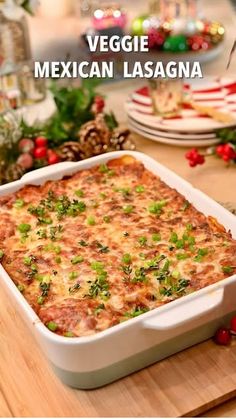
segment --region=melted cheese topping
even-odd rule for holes
[[[221,280],[236,272],[236,243],[228,232],[212,217],[207,218],[197,210],[181,195],[147,170],[142,164],[131,157],[126,156],[109,162],[108,164],[81,171],[70,177],[59,181],[49,182],[42,186],[27,186],[14,194],[0,198],[0,224],[5,227],[0,231],[0,254],[4,268],[9,274],[16,285],[47,327],[54,332],[66,336],[81,336],[93,334],[211,284]]]

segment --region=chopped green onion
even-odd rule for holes
[[[24,285],[20,284],[18,285],[17,286],[18,289],[22,294],[25,289]]]
[[[145,187],[142,185],[137,185],[135,189],[136,192],[139,193],[143,193],[145,191]]]
[[[83,190],[80,189],[75,191],[76,196],[80,197],[84,197],[84,193]]]
[[[24,257],[24,260],[23,261],[25,265],[30,266],[32,262],[32,257],[26,257],[28,256]]]
[[[145,246],[147,242],[147,238],[145,236],[141,236],[138,240],[138,241],[141,246]]]
[[[226,266],[222,266],[222,269],[223,273],[227,274],[231,274],[233,272],[234,268],[234,267],[228,265]]]
[[[44,303],[45,299],[43,296],[39,296],[37,300],[37,302],[40,306],[41,305]]]
[[[57,324],[55,322],[51,321],[50,320],[47,324],[46,322],[46,326],[49,327],[47,328],[53,332],[55,332],[58,328]]]
[[[64,337],[74,337],[75,336],[73,332],[69,331],[68,331],[64,333]]]
[[[132,260],[131,255],[127,253],[123,255],[122,258],[122,262],[126,264],[130,264]]]
[[[70,272],[69,275],[69,279],[72,280],[77,278],[78,276],[78,272],[74,271],[72,272]]]
[[[95,218],[93,216],[89,216],[87,219],[87,224],[91,226],[94,226],[96,223]]]
[[[81,256],[76,256],[71,259],[71,263],[74,264],[82,263],[84,260],[85,259]]]
[[[154,233],[152,236],[152,240],[155,242],[157,242],[161,240],[161,236],[160,233]]]
[[[60,256],[58,256],[55,258],[55,262],[59,264],[63,261],[62,260]]]
[[[110,223],[111,221],[111,217],[109,216],[105,216],[104,215],[103,220],[105,223]]]
[[[176,254],[176,259],[179,260],[184,260],[188,258],[189,257],[188,254],[184,253],[178,253],[180,254]]]
[[[26,223],[21,223],[23,224],[18,225],[18,231],[21,233],[26,233],[30,231],[31,229],[31,225]]]
[[[124,207],[123,205],[123,210],[125,214],[129,214],[133,212],[134,208],[134,206],[132,205],[125,205]]]
[[[166,200],[162,200],[160,201],[151,203],[148,208],[148,210],[151,214],[160,215],[164,206],[167,204]]]
[[[14,204],[14,207],[19,209],[23,207],[25,204],[24,200],[22,199],[17,199]]]
[[[169,242],[170,241],[172,243],[176,243],[178,240],[178,236],[176,232],[172,232],[170,238]]]
[[[0,250],[0,260],[3,258],[4,254],[3,250]]]

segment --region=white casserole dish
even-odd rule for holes
[[[236,274],[230,277],[163,306],[122,323],[92,336],[75,338],[68,338],[56,335],[46,328],[14,284],[1,265],[0,272],[1,281],[9,293],[14,304],[16,304],[56,372],[65,383],[74,387],[87,389],[99,387],[131,373],[212,336],[218,326],[236,312],[235,296],[236,292]],[[12,193],[29,184],[39,185],[48,180],[57,180],[65,176],[124,155],[132,155],[138,160],[143,162],[146,168],[160,177],[168,185],[174,188],[183,195],[199,210],[206,215],[212,215],[231,232],[236,239],[236,217],[222,207],[190,184],[148,156],[138,152],[119,151],[109,153],[74,163],[61,163],[26,174],[18,181],[0,187],[0,196]]]

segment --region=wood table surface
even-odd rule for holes
[[[200,404],[204,405],[205,417],[236,417],[236,401],[232,400],[210,410],[215,403],[208,404],[208,398],[218,397],[217,404],[236,395],[236,344],[229,348],[218,348],[210,341],[206,342],[172,357],[142,371],[99,390],[91,391],[82,391],[71,389],[61,384],[48,365],[40,349],[3,289],[0,289],[0,333],[1,337],[0,358],[0,417],[38,417],[42,416],[57,417],[134,416],[181,416],[180,406],[185,402],[187,412],[192,415],[203,413],[196,408]],[[236,167],[226,167],[224,163],[216,158],[210,157],[205,165],[194,169],[190,169],[184,158],[185,149],[155,143],[138,136],[134,136],[138,150],[148,154],[174,171],[217,201],[226,202],[235,201]],[[224,53],[218,60],[205,66],[206,74],[216,74],[222,71],[226,57],[235,36],[235,16],[227,0],[218,0],[213,3],[209,0],[203,3],[207,11],[212,10],[214,17],[225,22],[227,29],[227,40]],[[125,82],[108,85],[101,90],[107,94],[107,104],[117,115],[122,124],[127,124],[123,105],[126,97],[135,87],[142,85],[140,81]],[[38,19],[30,21],[33,40],[33,52],[37,59],[37,47],[40,48],[40,59],[44,58],[42,44],[43,34],[50,33],[51,20],[47,23]],[[213,371],[218,362],[225,367],[219,373],[216,380]],[[63,31],[59,22],[54,34],[59,40]],[[177,393],[178,384],[181,380],[186,384],[181,394]],[[223,387],[227,387],[227,396],[220,399],[219,395]],[[67,24],[67,35],[71,34],[70,30],[75,28],[68,19]],[[181,364],[183,371],[176,380],[176,370]],[[196,409],[188,408],[190,391],[192,399],[191,406],[195,405]],[[46,52],[52,57],[48,43]],[[196,378],[193,385],[191,379],[195,374]],[[209,365],[209,355],[211,360],[211,365]]]

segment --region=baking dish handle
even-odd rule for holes
[[[143,321],[143,327],[147,329],[153,329],[162,331],[178,327],[209,312],[214,310],[222,303],[224,296],[224,289],[222,288],[217,289],[217,290],[190,301],[159,314]]]
[[[29,172],[22,176],[21,180],[25,183],[29,183],[33,181],[37,178],[43,176],[43,177],[48,176],[52,174],[58,173],[67,169],[73,168],[73,165],[77,162],[61,162],[54,165],[43,167]]]

